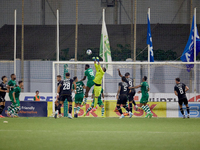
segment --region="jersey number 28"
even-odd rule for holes
[[[69,90],[70,88],[70,83],[64,83],[63,85],[63,87],[64,85],[63,90]]]

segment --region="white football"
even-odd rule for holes
[[[92,50],[88,49],[86,52],[87,55],[91,55],[92,54]]]

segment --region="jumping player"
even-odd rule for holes
[[[75,100],[74,113],[74,117],[77,118],[78,116],[78,112],[79,114],[80,107],[83,101],[84,96],[84,92],[85,86],[83,82],[82,81],[78,81],[78,78],[75,76],[73,79],[76,84],[76,89]],[[74,90],[74,87],[73,88]]]
[[[69,111],[68,118],[72,119],[71,113],[72,111],[72,96],[71,98],[72,90],[72,84],[73,84],[75,89],[76,89],[76,85],[74,81],[71,79],[70,78],[70,73],[66,73],[66,79],[62,81],[59,85],[57,89],[57,95],[58,97],[61,89],[62,89],[60,100],[60,102],[61,106],[64,102],[66,98],[67,99],[69,106]],[[57,108],[56,112],[54,117],[57,118],[58,110],[60,109],[60,105],[58,105]],[[76,90],[74,90],[75,92],[76,95]]]
[[[103,90],[102,88],[100,96],[98,98],[98,102],[96,103],[100,106],[99,107],[103,108],[101,110],[101,117],[104,118],[105,117],[104,115],[105,109],[104,110],[104,105],[103,101],[104,103],[104,99],[102,102],[101,97],[103,97],[103,100],[104,98]],[[92,95],[91,99],[92,97],[93,99],[91,106],[92,107],[89,107],[84,115],[85,117],[87,113],[92,110],[95,111],[96,111],[96,108],[94,108],[94,91],[93,89]]]
[[[175,81],[176,84],[174,88],[174,92],[177,97],[178,95],[178,101],[181,113],[182,113],[184,120],[185,118],[185,116],[182,106],[183,102],[185,106],[186,106],[188,115],[187,114],[187,118],[190,118],[190,112],[188,104],[188,100],[186,96],[186,92],[190,89],[183,83],[180,83],[180,78],[176,78]]]
[[[147,77],[145,75],[142,79],[142,83],[139,85],[131,88],[131,89],[134,88],[142,88],[140,89],[142,90],[137,93],[142,93],[142,96],[140,100],[140,107],[148,114],[144,117],[148,118],[147,117],[151,118],[153,115],[150,110],[149,106],[147,105],[149,97],[148,90],[149,92],[149,86],[147,82],[145,81],[147,81]]]
[[[55,110],[57,110],[58,105],[60,105],[59,109],[58,107],[59,118],[62,117],[61,111],[61,107],[62,105],[59,103],[62,90],[62,88],[60,88],[60,93],[57,94],[60,94],[56,97],[55,106]],[[57,75],[57,87],[58,87],[60,83],[61,85],[62,79],[61,75]]]
[[[13,92],[12,95],[11,100],[12,98],[14,108],[13,108],[7,113],[10,117],[11,114],[13,117],[18,117],[18,112],[20,109],[20,101],[19,97],[20,97],[21,90],[23,87],[23,81],[19,81],[18,84],[20,85],[16,87]]]
[[[7,77],[6,76],[2,76],[1,80],[2,78],[2,83],[0,85],[0,118],[5,118],[5,117],[1,115],[5,107],[5,96],[7,91],[7,87],[6,83],[7,81]]]
[[[94,98],[95,96],[94,101],[94,107],[95,109],[98,101],[98,97],[99,97],[101,93],[102,87],[101,88],[102,79],[106,71],[106,68],[105,67],[101,67],[100,64],[99,59],[97,56],[95,60],[95,57],[93,57],[94,64],[96,71],[95,79],[93,80],[94,82]],[[98,64],[96,64],[96,62],[97,60]]]
[[[122,82],[119,83],[118,87],[118,91],[116,96],[117,100],[117,108],[120,113],[121,114],[120,119],[123,118],[124,118],[124,116],[121,109],[120,105],[122,104],[122,105],[126,110],[128,113],[129,111],[128,107],[126,106],[128,93],[129,91],[129,83],[128,85],[127,81],[125,77],[123,77],[121,78]],[[129,112],[130,117],[131,118],[133,114],[132,113],[131,111],[130,114]]]
[[[91,67],[87,64],[85,66],[84,78],[80,81],[84,81],[86,78],[87,76],[88,81],[87,79],[87,84],[85,94],[85,98],[84,103],[86,103],[88,95],[88,93],[93,85],[94,85],[94,81],[93,81],[95,77],[94,78],[94,73],[92,69],[93,68],[89,68]]]

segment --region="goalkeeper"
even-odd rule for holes
[[[106,71],[106,68],[105,67],[101,67],[100,64],[99,59],[97,56],[95,60],[95,57],[93,57],[94,64],[96,71],[95,79],[93,80],[95,84],[94,87],[94,108],[96,108],[98,100],[98,96],[99,97],[101,93],[102,87],[101,88],[102,79]],[[96,64],[96,62],[97,60],[98,64]]]

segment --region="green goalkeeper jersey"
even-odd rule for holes
[[[15,81],[11,80],[8,82],[9,87],[10,86],[14,86],[14,88],[10,88],[9,94],[12,94],[14,90],[16,85],[16,81],[14,80]]]
[[[84,72],[86,73],[84,73],[88,80],[89,81],[95,80],[94,79],[94,73],[92,69],[90,68],[89,68]]]
[[[77,83],[76,81],[76,93],[79,94],[83,94],[84,92],[84,88],[83,90],[84,83],[82,81],[78,81]],[[74,86],[73,84],[73,88],[74,90]]]
[[[144,97],[149,95],[148,92],[149,87],[148,83],[144,81],[144,82],[141,83],[141,91],[143,97],[144,95]]]

